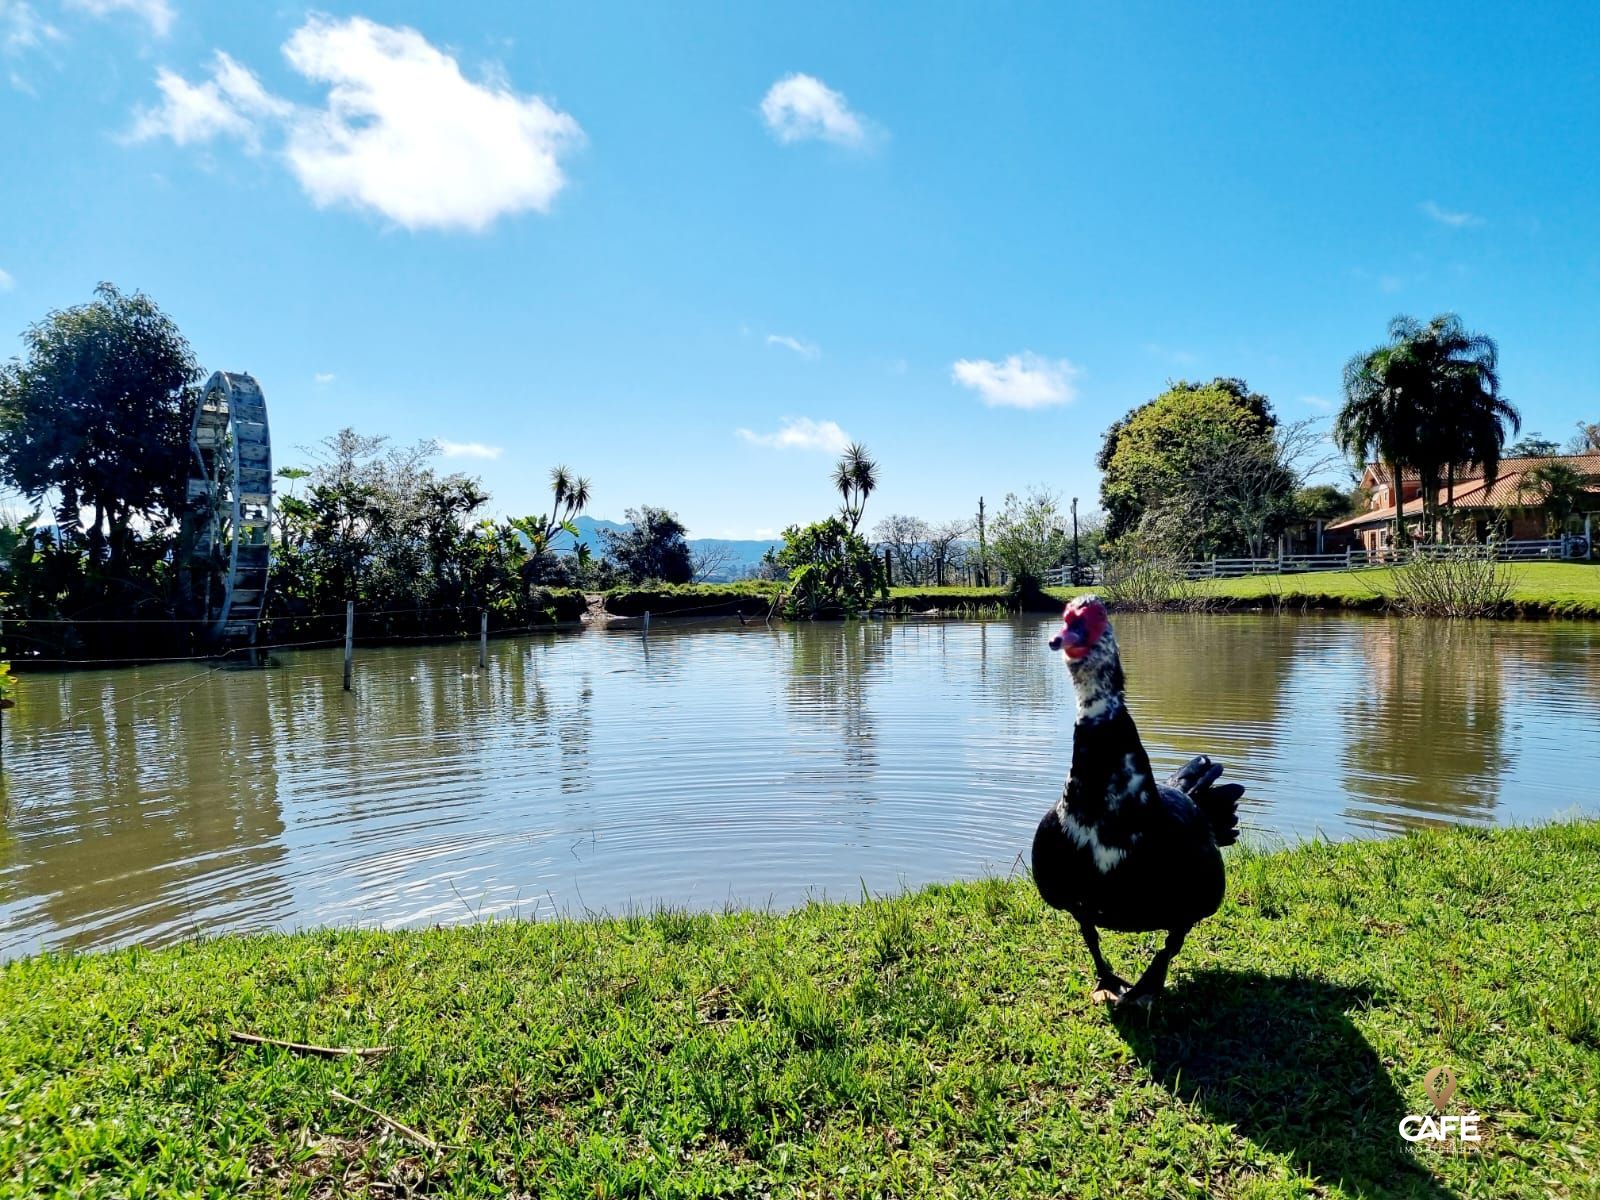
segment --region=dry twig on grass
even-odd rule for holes
[[[436,1153],[442,1149],[441,1145],[418,1131],[375,1108],[335,1090],[330,1090],[330,1094],[333,1098],[353,1106],[373,1116],[403,1136]]]
[[[232,1030],[230,1037],[233,1041],[246,1044],[275,1046],[296,1052],[328,1057],[355,1056],[365,1058],[380,1056],[389,1052],[392,1048],[388,1046],[358,1048],[326,1046],[292,1042]]]

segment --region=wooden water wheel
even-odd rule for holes
[[[191,435],[192,473],[187,486],[188,505],[181,544],[187,547],[191,594],[211,640],[254,643],[265,599],[271,552],[272,477],[270,437],[264,397],[255,379],[248,374],[218,371],[208,380],[198,404]]]

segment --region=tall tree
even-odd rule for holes
[[[1492,482],[1497,476],[1508,432],[1518,431],[1522,422],[1518,410],[1500,394],[1497,345],[1489,336],[1468,332],[1456,314],[1441,314],[1422,327],[1411,321],[1405,332],[1412,337],[1416,355],[1422,365],[1426,387],[1424,424],[1419,444],[1425,504],[1436,505],[1439,464],[1443,465],[1447,510],[1453,523],[1456,469],[1473,463],[1481,468],[1485,481]]]
[[[1413,469],[1419,481],[1425,528],[1437,520],[1439,488],[1447,489],[1446,508],[1452,508],[1456,471],[1467,464],[1479,464],[1488,480],[1496,478],[1507,432],[1520,428],[1520,415],[1499,392],[1497,347],[1491,338],[1467,331],[1456,314],[1439,314],[1425,325],[1409,316],[1396,316],[1388,326],[1389,341],[1371,351],[1351,357],[1344,370],[1345,401],[1334,422],[1334,440],[1344,452],[1363,462],[1375,457],[1389,474],[1395,509],[1395,544],[1405,544],[1403,472]]]
[[[642,506],[625,512],[630,527],[621,531],[601,530],[600,535],[606,546],[606,557],[633,583],[655,580],[671,584],[689,583],[695,573],[691,552],[685,540],[686,529],[674,514],[663,508]]]
[[[1215,465],[1234,456],[1235,451],[1270,437],[1277,425],[1267,398],[1236,379],[1220,378],[1206,384],[1179,381],[1108,428],[1097,460],[1102,472],[1101,503],[1106,516],[1106,538],[1114,541],[1147,525],[1147,519],[1179,489],[1192,493],[1193,500],[1175,533],[1201,555],[1226,551],[1234,540],[1221,491],[1236,480],[1215,470]]]
[[[877,486],[877,465],[871,458],[866,448],[859,443],[850,443],[834,468],[833,481],[842,498],[841,515],[848,523],[849,532],[854,534],[859,526],[865,502]]]
[[[1393,534],[1395,546],[1405,545],[1403,471],[1416,468],[1421,394],[1409,343],[1394,336],[1395,324],[1391,322],[1391,341],[1348,360],[1343,371],[1344,402],[1336,415],[1331,436],[1340,450],[1361,465],[1375,459],[1389,476],[1391,501],[1394,506]]]
[[[201,370],[191,349],[173,321],[142,293],[125,294],[109,283],[101,283],[92,302],[51,313],[23,334],[25,355],[0,367],[0,478],[37,504],[51,497],[63,537],[86,542],[92,562],[108,558],[115,572],[128,551],[135,518],[158,524],[170,523],[182,510],[188,473],[189,433]]]
[[[1071,540],[1067,530],[1068,518],[1062,511],[1059,494],[1035,487],[1022,497],[1013,493],[1007,494],[1001,511],[995,519],[991,545],[994,558],[1009,573],[1011,590],[1025,597],[1035,597],[1041,592],[1045,574],[1063,564],[1070,552]]]
[[[1520,457],[1543,458],[1553,457],[1559,454],[1561,448],[1557,442],[1535,431],[1528,434],[1512,445],[1506,448],[1505,453],[1507,457],[1516,458]]]

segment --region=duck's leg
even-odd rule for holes
[[[1119,1006],[1127,1004],[1137,1004],[1148,1008],[1164,987],[1168,967],[1172,959],[1181,948],[1190,926],[1171,930],[1163,947],[1155,956],[1139,980],[1115,1001]]]
[[[1092,1001],[1115,1003],[1131,986],[1115,974],[1104,959],[1100,946],[1097,928],[1087,921],[1079,918],[1079,926],[1094,963],[1096,974],[1096,985],[1091,995]]]

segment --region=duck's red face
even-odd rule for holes
[[[1108,616],[1104,606],[1096,597],[1079,597],[1068,603],[1063,613],[1064,627],[1049,643],[1051,649],[1061,651],[1069,661],[1078,661],[1088,656],[1105,632],[1108,625]]]

